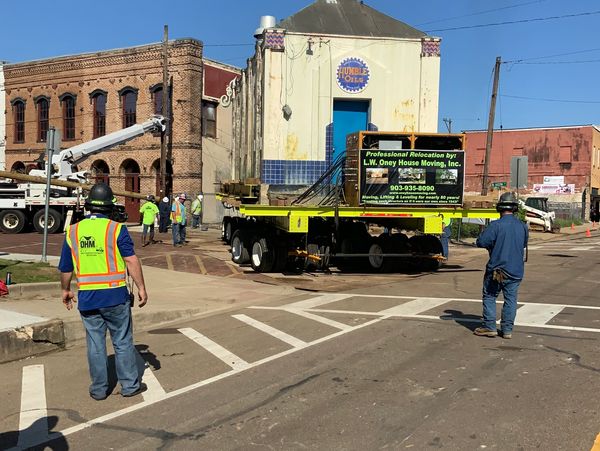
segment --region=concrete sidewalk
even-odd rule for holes
[[[142,330],[173,321],[252,304],[257,304],[285,296],[289,296],[296,292],[294,288],[287,286],[270,285],[244,280],[172,271],[144,265],[144,273],[149,299],[147,304],[144,308],[133,307],[135,330]],[[33,293],[17,298],[10,296],[6,298],[0,298],[0,362],[14,360],[64,347],[86,336],[77,309],[66,310],[60,299],[60,284],[46,284],[44,292]],[[27,257],[20,255],[19,259]]]

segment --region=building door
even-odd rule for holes
[[[354,132],[367,130],[370,101],[366,100],[334,100],[333,111],[333,145],[334,145],[332,162],[340,155],[345,153],[346,147],[346,139],[347,135]]]
[[[125,190],[128,191],[138,193],[140,192],[140,168],[136,161],[128,159],[123,162],[121,168],[125,178]],[[141,218],[139,210],[140,206],[140,200],[128,197],[125,197],[125,209],[128,216],[128,222],[139,223]]]

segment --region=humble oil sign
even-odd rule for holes
[[[339,87],[344,91],[350,93],[357,93],[362,91],[368,84],[370,75],[367,63],[360,58],[350,57],[341,61],[337,68],[337,82]]]
[[[360,191],[359,204],[364,205],[390,205],[457,206],[462,205],[463,199],[464,164],[464,151],[414,150],[392,150],[362,149],[360,153]]]

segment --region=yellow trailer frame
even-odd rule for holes
[[[346,218],[353,218],[367,221],[371,219],[375,222],[379,219],[393,219],[395,223],[407,229],[420,230],[424,233],[433,234],[442,234],[442,222],[448,223],[450,219],[499,219],[499,213],[493,208],[443,208],[421,207],[352,207],[342,206],[338,207],[328,206],[319,207],[315,206],[271,206],[252,204],[242,204],[236,207],[240,213],[248,217],[259,217],[270,218],[272,223],[282,230],[291,233],[308,233],[309,218],[329,218],[333,217]]]

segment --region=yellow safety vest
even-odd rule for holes
[[[182,221],[182,216],[181,205],[180,203],[177,199],[175,202],[175,211],[171,211],[171,218],[174,223],[181,223]]]
[[[80,291],[109,289],[126,286],[126,264],[118,249],[117,241],[121,228],[121,224],[106,218],[91,217],[68,227],[66,233],[67,243],[70,247],[77,280],[77,286]]]

